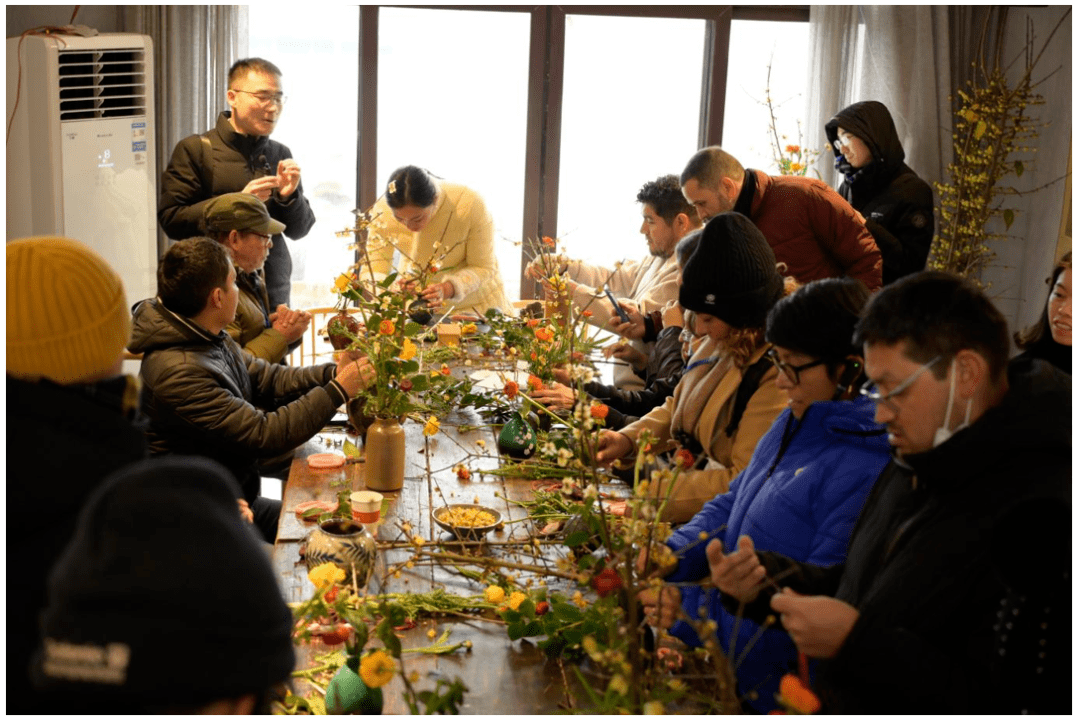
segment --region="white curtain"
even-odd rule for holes
[[[948,97],[952,89],[948,8],[944,6],[810,6],[810,57],[807,86],[814,89],[808,96],[809,143],[821,148],[826,142],[824,125],[836,112],[854,102],[877,99],[889,108],[906,154],[906,163],[927,182],[940,181],[951,158],[951,105]],[[826,181],[838,186],[831,153],[825,152],[819,160],[818,170]]]
[[[163,6],[120,6],[121,30],[149,35],[154,42],[154,53],[156,160],[158,179],[168,163],[173,149],[181,138],[212,128],[219,113],[226,108],[227,72],[234,61],[246,56],[248,44],[248,6],[167,5]],[[162,233],[159,237],[159,248],[164,251],[166,240]]]

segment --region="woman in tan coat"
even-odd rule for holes
[[[644,417],[619,431],[604,431],[596,461],[603,464],[635,455],[639,436],[646,430],[660,440],[656,452],[682,447],[698,460],[707,459],[703,468],[680,473],[673,484],[650,480],[650,495],[666,500],[662,517],[675,523],[688,520],[716,495],[726,492],[732,479],[747,465],[758,442],[788,402],[786,395],[775,386],[776,370],[764,356],[769,347],[763,338],[767,313],[778,299],[795,289],[795,281],[781,277],[771,248],[753,223],[740,214],[723,213],[710,220],[703,232],[701,242],[685,267],[678,301],[691,317],[688,328],[701,338],[672,397]]]
[[[493,307],[505,312],[512,311],[506,296],[494,248],[494,225],[482,198],[469,188],[438,179],[425,170],[415,166],[406,166],[393,171],[384,194],[372,209],[373,221],[369,231],[368,251],[371,269],[379,279],[396,270],[405,280],[434,263],[439,269],[426,288],[416,290],[431,306],[451,305],[462,311],[475,311],[481,314]]]

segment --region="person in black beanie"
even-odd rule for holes
[[[281,595],[269,561],[253,528],[241,518],[235,503],[241,492],[226,469],[212,460],[193,457],[172,457],[133,464],[104,481],[81,513],[76,533],[49,577],[48,605],[41,615],[42,643],[33,659],[32,678],[41,696],[40,713],[206,713],[249,712],[268,707],[271,688],[288,679],[296,661],[291,640],[292,616]]]
[[[759,440],[787,404],[787,395],[774,384],[778,371],[764,355],[769,347],[764,338],[766,318],[773,304],[796,287],[793,279],[787,280],[779,273],[773,251],[754,223],[740,213],[728,212],[712,217],[703,230],[701,240],[683,270],[678,303],[692,314],[688,328],[704,340],[695,350],[672,396],[661,406],[619,431],[605,430],[600,437],[596,459],[600,465],[633,456],[639,435],[647,430],[659,439],[657,453],[680,446],[674,457],[686,459],[687,453],[705,467],[680,474],[673,484],[662,480],[649,481],[649,495],[667,499],[661,515],[667,521],[686,522],[714,497],[727,491],[730,483],[748,463]]]

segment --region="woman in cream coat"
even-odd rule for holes
[[[697,249],[685,265],[679,297],[680,306],[692,313],[692,330],[703,338],[694,352],[673,395],[646,416],[619,431],[603,431],[596,459],[599,464],[635,456],[638,437],[646,430],[659,439],[656,452],[680,446],[696,457],[707,456],[707,467],[680,473],[674,482],[650,481],[649,496],[667,500],[661,517],[672,522],[686,522],[712,498],[727,491],[732,480],[747,466],[759,441],[788,403],[787,396],[775,386],[777,371],[764,356],[769,347],[764,339],[765,319],[774,303],[795,288],[795,281],[781,277],[771,248],[753,223],[738,213],[723,213],[708,221]],[[745,388],[740,402],[740,386]]]
[[[414,166],[406,166],[393,171],[384,194],[372,209],[374,220],[369,230],[368,250],[371,269],[378,278],[396,270],[405,280],[433,263],[439,267],[430,284],[417,293],[432,306],[448,304],[462,311],[475,311],[482,314],[492,306],[506,312],[512,311],[503,287],[494,248],[492,219],[481,197],[469,188],[437,179],[425,170]]]

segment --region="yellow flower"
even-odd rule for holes
[[[491,585],[485,591],[485,600],[490,603],[497,604],[502,602],[505,598],[505,590],[499,586]]]
[[[396,670],[393,658],[383,648],[374,651],[363,658],[360,665],[360,676],[366,686],[370,688],[380,688],[390,682]]]
[[[439,420],[433,415],[431,415],[425,424],[423,431],[424,436],[433,436],[438,433],[440,425]]]
[[[526,600],[527,596],[523,593],[519,591],[516,591],[511,594],[509,599],[507,602],[507,606],[512,610],[517,611],[520,605]]]
[[[411,340],[406,338],[403,341],[401,350],[398,356],[401,360],[406,361],[411,360],[417,353],[417,347]]]
[[[608,690],[616,693],[620,695],[626,695],[628,691],[628,684],[626,679],[620,674],[614,675],[609,683]]]
[[[797,162],[793,162],[790,167],[792,172],[797,173],[802,171],[804,167],[803,164]]]
[[[335,583],[345,582],[346,572],[331,562],[326,562],[310,570],[308,574],[309,580],[319,589],[324,589]]]
[[[343,293],[349,289],[351,280],[347,274],[341,274],[336,280],[333,289],[339,293]]]

